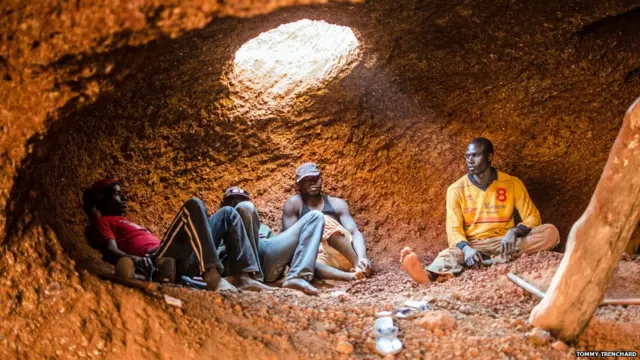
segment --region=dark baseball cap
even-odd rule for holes
[[[298,182],[304,178],[306,177],[313,176],[319,176],[320,172],[318,167],[316,163],[312,162],[308,162],[299,166],[296,170],[296,182]]]
[[[240,196],[244,197],[248,200],[250,200],[250,198],[249,193],[245,190],[237,186],[233,186],[228,188],[224,191],[223,201],[227,198],[231,196]]]

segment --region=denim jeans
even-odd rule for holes
[[[290,265],[290,269],[285,279],[302,278],[308,281],[313,279],[315,268],[315,264],[324,226],[324,215],[319,211],[311,211],[301,218],[290,228],[276,236],[266,239],[259,239],[260,222],[258,213],[254,205],[247,200],[238,204],[236,208],[243,221],[254,252],[259,259],[265,282],[273,282],[282,276],[286,265]]]

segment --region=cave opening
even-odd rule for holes
[[[472,137],[486,136],[496,144],[496,167],[521,178],[544,219],[558,226],[563,240],[588,203],[625,111],[639,93],[640,11],[622,1],[546,6],[530,1],[520,5],[486,1],[475,4],[440,4],[430,1],[372,1],[365,4],[340,4],[294,7],[251,17],[222,17],[204,21],[200,13],[160,7],[140,18],[156,22],[135,27],[136,21],[108,22],[112,26],[129,26],[82,48],[64,49],[60,36],[77,47],[88,42],[79,34],[53,35],[17,59],[2,55],[0,65],[3,81],[2,142],[4,229],[0,267],[4,282],[0,297],[7,320],[0,328],[6,358],[91,353],[125,355],[131,358],[168,355],[272,358],[335,357],[338,343],[351,343],[354,357],[376,356],[367,334],[376,313],[411,299],[430,299],[432,307],[452,313],[457,327],[425,330],[415,322],[400,323],[405,357],[459,356],[564,358],[569,350],[529,341],[526,317],[537,301],[500,278],[505,270],[519,272],[544,289],[562,258],[558,252],[527,257],[507,266],[470,271],[447,283],[416,287],[401,271],[397,260],[402,247],[409,244],[427,264],[445,247],[445,189],[464,173],[463,148]],[[295,192],[295,167],[305,161],[315,161],[322,167],[326,192],[345,198],[366,240],[377,274],[365,282],[326,285],[319,297],[309,298],[285,291],[227,297],[179,288],[166,289],[167,294],[185,301],[181,310],[165,304],[162,299],[101,281],[94,274],[114,270],[86,240],[87,217],[82,211],[82,190],[97,179],[109,176],[121,178],[130,196],[130,217],[161,234],[183,201],[195,195],[215,210],[226,187],[238,184],[249,190],[266,223],[279,231],[283,202]],[[606,349],[610,346],[635,347],[640,313],[632,308],[608,307],[598,310],[598,319],[572,347]],[[637,291],[636,261],[626,261],[610,290],[617,297]],[[278,45],[327,58],[303,56],[294,69],[316,71],[312,75],[278,70],[274,64],[300,60],[276,57],[285,53]],[[299,33],[308,48],[289,45]],[[287,41],[267,39],[278,29]],[[269,52],[252,46],[274,41]],[[321,34],[309,32],[317,24]]]
[[[326,85],[345,77],[358,62],[361,48],[355,34],[348,27],[328,24],[327,22],[304,19],[292,23],[284,24],[261,34],[242,45],[235,54],[233,61],[233,69],[230,75],[230,86],[234,95],[233,99],[237,107],[244,107],[250,109],[243,116],[256,118],[278,112],[285,113],[301,101],[301,97],[310,93],[323,91]]]

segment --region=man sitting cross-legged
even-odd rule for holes
[[[293,226],[309,212],[315,210],[321,211],[325,218],[325,226],[315,268],[315,276],[320,279],[331,279],[347,281],[358,279],[371,275],[372,270],[371,261],[367,258],[365,241],[350,213],[347,203],[342,199],[322,194],[322,180],[318,166],[314,163],[304,163],[296,169],[296,181],[300,194],[290,197],[284,205],[282,222],[284,231]]]
[[[415,254],[408,246],[401,251],[402,266],[416,282],[423,283],[432,281],[441,276],[442,280],[461,273],[464,265],[470,267],[479,264],[503,263],[522,254],[553,249],[559,242],[559,234],[557,228],[550,224],[541,224],[540,214],[531,200],[523,183],[517,178],[496,170],[490,165],[493,159],[494,151],[492,143],[487,138],[476,138],[469,143],[465,156],[468,173],[453,184],[447,189],[446,210],[446,226],[449,248],[441,251],[436,259],[424,270]],[[516,225],[514,221],[514,210],[518,211],[522,221]]]
[[[241,188],[233,186],[227,189],[224,194],[222,205],[234,207],[243,220],[253,251],[261,266],[261,275],[265,282],[274,282],[283,276],[286,266],[290,264],[290,269],[285,276],[285,280],[282,286],[302,291],[307,294],[314,295],[319,291],[309,283],[314,277],[316,260],[325,222],[323,214],[318,211],[311,211],[301,218],[297,223],[276,236],[267,225],[261,223],[257,209],[250,201],[249,193]]]
[[[239,214],[231,207],[223,208],[208,219],[206,209],[201,200],[194,198],[186,201],[171,223],[162,241],[145,228],[133,222],[125,216],[128,208],[126,196],[119,181],[107,179],[95,183],[92,187],[86,190],[84,196],[84,209],[91,221],[91,240],[103,253],[108,260],[115,263],[122,259],[131,259],[136,268],[148,273],[162,258],[174,258],[176,265],[176,279],[183,275],[194,276],[201,275],[206,283],[208,289],[224,292],[236,292],[240,289],[245,290],[260,290],[267,287],[250,277],[258,273],[260,267],[252,254],[249,241]],[[228,259],[225,266],[220,260],[216,250],[224,238]],[[222,275],[232,276],[236,280],[237,288],[224,279]],[[98,210],[99,214],[94,213],[94,209]]]

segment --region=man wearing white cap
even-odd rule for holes
[[[325,224],[315,269],[315,277],[325,279],[334,279],[348,281],[371,275],[371,261],[367,258],[365,241],[350,213],[347,203],[342,198],[332,197],[322,193],[322,178],[317,164],[310,162],[299,166],[296,171],[296,182],[300,193],[289,198],[283,206],[283,231],[293,226],[310,211],[320,211],[324,214]]]

